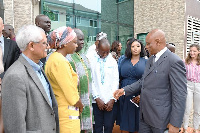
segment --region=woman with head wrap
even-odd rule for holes
[[[54,93],[58,104],[59,119],[60,129],[60,133],[80,133],[80,124],[79,113],[81,113],[83,109],[83,105],[80,99],[77,87],[78,83],[78,79],[77,75],[73,70],[73,69],[70,64],[65,58],[67,54],[73,54],[75,51],[77,46],[77,40],[76,33],[69,27],[61,27],[51,32],[48,37],[48,42],[51,48],[56,49],[57,49],[55,52],[50,55],[45,67],[45,72],[53,88]]]

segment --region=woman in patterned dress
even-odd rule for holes
[[[75,32],[77,36],[77,42],[78,46],[75,53],[67,56],[67,59],[70,63],[74,71],[78,74],[79,80],[78,88],[80,97],[82,102],[84,106],[83,112],[80,114],[81,128],[81,133],[91,133],[92,131],[92,102],[91,104],[92,95],[90,94],[91,86],[92,88],[91,81],[91,75],[90,68],[88,60],[85,55],[81,54],[81,52],[80,52],[84,45],[84,36],[83,32],[79,29],[74,29]]]

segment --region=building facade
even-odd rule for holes
[[[174,43],[176,47],[176,54],[178,54],[181,58],[185,58],[187,56],[188,48],[190,44],[198,41],[199,43],[200,27],[200,13],[199,15],[200,9],[200,4],[199,0],[169,0],[165,1],[155,0],[135,0],[134,3],[134,28],[135,36],[136,38],[137,34],[143,33],[147,33],[153,29],[157,28],[162,29],[166,34],[167,43],[168,42]]]
[[[34,24],[34,20],[35,16],[39,14],[39,10],[40,0],[3,0],[4,6],[4,23],[7,24],[11,24],[15,29],[15,31],[18,31],[19,28],[24,25],[29,24]]]
[[[126,42],[129,38],[133,37],[134,33],[133,26],[134,28],[134,1],[132,0],[101,0],[101,21],[102,25],[101,26],[101,30],[106,33],[107,33],[108,37],[108,39],[110,42],[111,43],[116,40],[118,40],[121,42],[122,46],[122,54],[124,54],[126,47]]]
[[[71,3],[63,1],[53,0],[43,0],[42,5],[43,9],[43,14],[44,14],[48,15],[51,20],[52,30],[57,28],[61,26],[68,26],[74,28],[78,28],[82,30],[85,36],[85,45],[83,51],[84,53],[88,48],[89,46],[93,44],[96,40],[96,34],[100,32],[101,30],[101,14],[100,12],[89,9],[79,4],[75,3]]]
[[[34,24],[35,16],[46,11],[52,11],[55,17],[51,18],[52,22],[52,30],[58,27],[66,25],[67,26],[79,28],[85,33],[86,48],[93,44],[96,39],[95,37],[98,32],[102,31],[108,34],[108,39],[111,43],[116,40],[119,40],[123,46],[122,53],[124,53],[126,46],[126,40],[131,37],[135,37],[141,39],[145,43],[145,38],[148,32],[156,28],[162,29],[166,34],[167,42],[175,43],[176,47],[176,53],[182,58],[186,57],[189,49],[188,48],[190,44],[195,43],[200,43],[200,0],[166,0],[168,1],[152,0],[101,0],[101,12],[93,11],[95,10],[88,9],[83,6],[79,4],[74,3],[74,0],[69,3],[57,0],[0,0],[0,15],[4,20],[4,24],[11,24],[15,29],[15,33],[22,25],[29,24]]]

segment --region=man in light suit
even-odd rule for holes
[[[22,27],[18,32],[16,36],[16,40],[19,47],[22,52],[22,54],[19,58],[7,71],[3,79],[2,84],[2,107],[4,127],[6,133],[59,133],[59,127],[57,103],[50,84],[47,78],[44,73],[40,59],[47,56],[47,50],[49,47],[44,30],[36,26],[32,25],[28,25]]]
[[[140,122],[139,133],[163,133],[169,123],[169,133],[178,133],[181,126],[185,108],[186,97],[187,93],[186,80],[186,70],[183,62],[178,56],[171,52],[166,48],[166,43],[165,36],[164,32],[158,29],[154,29],[148,34],[146,38],[146,48],[150,53],[152,55],[147,62],[146,66],[145,71],[142,78],[137,82],[118,90],[114,93],[114,97],[117,98],[122,95],[129,95],[136,92],[141,91],[140,108]]]
[[[3,58],[0,59],[1,64],[2,62],[2,67],[0,67],[4,69],[0,72],[0,98],[1,96],[1,80],[2,80],[6,70],[17,60],[20,54],[20,51],[15,41],[13,41],[9,39],[4,38],[2,34],[2,32],[4,28],[4,26],[2,18],[0,16],[0,43],[1,51]],[[1,97],[0,99],[0,133],[3,132],[3,124],[1,114],[2,113],[1,110]]]

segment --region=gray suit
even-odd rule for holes
[[[147,124],[153,127],[160,129],[165,129],[170,122],[174,127],[179,127],[181,126],[185,108],[186,97],[187,93],[186,80],[186,70],[183,61],[176,55],[168,50],[161,55],[161,56],[156,63],[153,64],[153,57],[150,57],[146,65],[145,71],[142,78],[137,82],[136,82],[131,85],[124,87],[126,95],[132,94],[141,90],[140,113],[140,118]],[[141,129],[144,127],[140,127]]]
[[[30,64],[21,55],[18,60],[9,68],[5,74],[2,85],[2,104],[3,118],[5,130],[5,133],[59,133],[58,109],[56,100],[51,87],[50,88],[50,93],[52,100],[52,108],[50,105],[49,99],[41,82]],[[45,75],[46,80],[48,81],[46,77]]]

